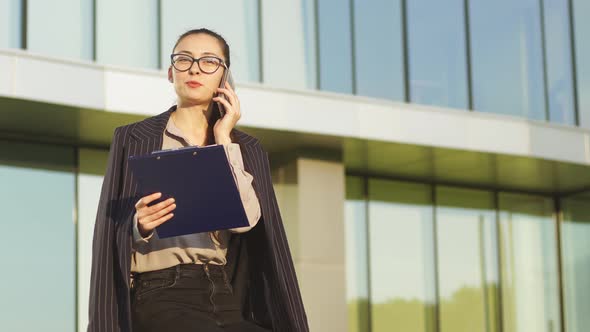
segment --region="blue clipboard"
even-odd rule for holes
[[[203,232],[247,226],[250,226],[223,145],[213,145],[202,147],[192,146],[176,149],[155,151],[148,155],[136,156],[130,156],[128,162],[133,175],[137,179],[140,198],[156,192],[161,192],[162,196],[149,205],[154,205],[171,197],[175,198],[176,207],[172,218],[156,228],[159,238],[165,238]]]

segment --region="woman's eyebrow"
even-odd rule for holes
[[[215,53],[206,51],[201,53],[201,56],[206,55],[213,55],[211,56],[219,57],[220,56]],[[177,52],[180,53],[185,53],[190,55],[193,56],[193,53],[189,51],[185,50],[181,50]]]
[[[202,52],[201,55],[213,55],[218,57],[219,56],[215,53],[211,52]]]

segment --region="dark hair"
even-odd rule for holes
[[[194,29],[187,31],[181,35],[180,35],[175,44],[173,48],[173,53],[174,50],[182,39],[190,35],[197,34],[205,34],[215,38],[219,41],[222,45],[223,56],[225,57],[225,62],[228,68],[230,67],[230,49],[228,44],[222,36],[215,32],[209,29],[205,28],[200,28],[198,29]]]

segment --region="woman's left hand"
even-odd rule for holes
[[[231,143],[230,134],[231,131],[235,126],[241,116],[240,109],[240,102],[235,92],[227,82],[225,84],[225,88],[218,88],[218,91],[226,96],[226,100],[220,96],[212,98],[214,102],[219,102],[225,107],[225,114],[223,118],[218,119],[214,126],[214,133],[216,144],[226,144]]]

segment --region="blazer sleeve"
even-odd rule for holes
[[[256,148],[252,150],[253,157],[250,163],[254,176],[255,188],[260,197],[262,213],[259,232],[253,234],[263,234],[261,238],[254,238],[255,242],[267,244],[263,252],[258,252],[255,248],[261,248],[260,244],[252,247],[258,256],[264,257],[264,261],[258,266],[265,271],[263,279],[267,284],[265,301],[271,317],[273,330],[284,332],[308,332],[309,328],[296,274],[274,189],[272,181],[268,154],[259,143]]]
[[[95,224],[92,251],[92,261],[89,300],[89,315],[88,332],[101,332],[120,331],[118,319],[118,306],[115,285],[115,262],[114,258],[115,238],[115,220],[117,198],[120,186],[123,159],[122,126],[115,129],[108,157],[108,163],[102,186]]]

